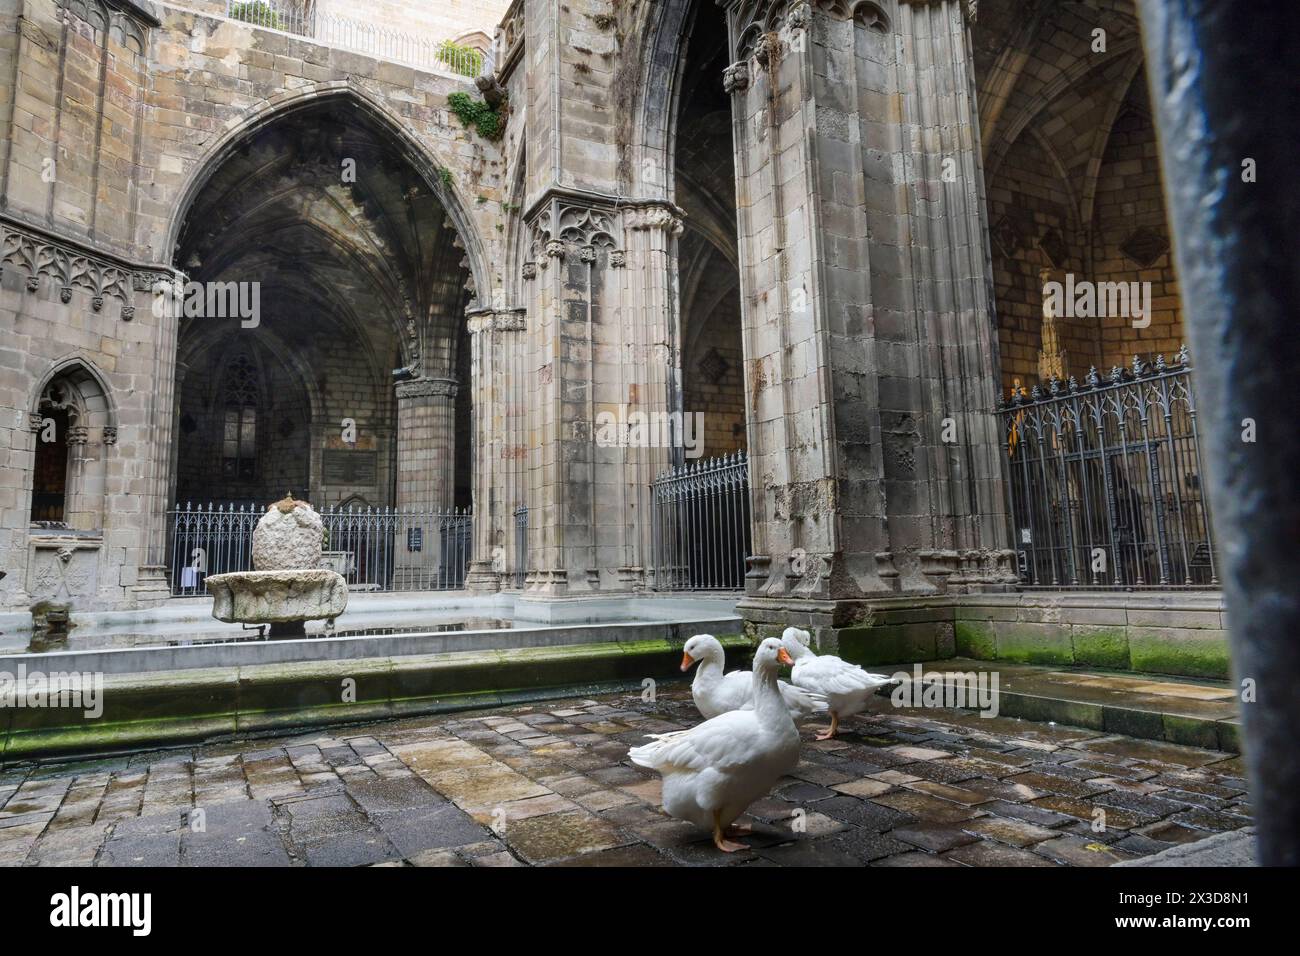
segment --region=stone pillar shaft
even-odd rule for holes
[[[398,411],[396,504],[399,508],[419,510],[448,510],[454,504],[454,464],[455,448],[454,417],[457,383],[448,379],[422,378],[397,384],[396,389]]]
[[[950,576],[966,586],[1005,586],[1007,572],[985,555],[1007,556],[1000,436],[995,410],[997,358],[990,300],[991,274],[965,3],[929,0],[897,6],[891,19],[884,5],[863,4],[850,9],[794,3],[772,23],[752,7],[733,2],[727,15],[736,60],[724,79],[733,96],[755,549],[745,607],[794,607],[798,601],[818,602],[838,622],[853,605],[897,591],[924,594],[947,588]]]
[[[515,471],[523,447],[518,412],[520,399],[515,393],[521,340],[526,327],[524,310],[475,310],[468,315],[472,355],[471,377],[473,418],[474,491],[473,558],[467,578],[467,588],[476,591],[495,591],[501,586],[501,575],[515,564],[515,551],[506,550],[515,544],[513,512],[519,504]]]

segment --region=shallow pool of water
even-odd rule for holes
[[[74,627],[70,632],[62,634],[32,632],[26,648],[13,648],[7,652],[37,654],[65,651],[90,651],[128,648],[173,647],[218,644],[235,644],[269,642],[266,626],[242,629],[198,630],[178,628],[169,632],[159,629],[148,631],[119,631]],[[489,630],[510,630],[514,625],[510,620],[465,617],[454,621],[432,619],[419,625],[399,626],[382,626],[310,630],[306,635],[307,640],[334,637],[360,637]]]

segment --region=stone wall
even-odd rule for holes
[[[191,193],[244,132],[290,108],[330,96],[342,98],[386,124],[445,207],[479,296],[487,300],[501,280],[500,163],[495,147],[464,127],[447,109],[447,94],[473,91],[468,79],[426,72],[166,4],[103,4],[92,0],[0,0],[0,214],[4,237],[0,303],[0,439],[6,478],[0,491],[0,605],[25,609],[38,594],[86,607],[126,607],[162,596],[157,576],[142,582],[142,570],[162,560],[162,510],[174,487],[169,471],[178,419],[172,404],[178,324],[168,309],[155,316],[152,284],[171,275],[171,254]],[[102,379],[108,397],[114,442],[93,432],[78,454],[103,463],[102,524],[75,540],[30,534],[28,525],[34,441],[28,418],[41,387],[61,364],[76,361]],[[349,370],[326,361],[319,371],[333,378],[311,460],[315,472],[330,423],[349,414],[393,424],[391,397],[372,397],[358,413],[358,396],[348,393]],[[380,499],[390,480],[381,446],[381,486],[324,490],[329,499],[360,490]],[[438,344],[430,341],[430,362],[438,361]],[[453,361],[454,348],[442,348],[443,360]]]
[[[1062,667],[1076,666],[1226,680],[1231,676],[1224,605],[1221,594],[1210,592],[1119,594],[1041,591],[1021,594],[948,595],[905,600],[890,598],[873,601],[860,622],[851,627],[816,634],[822,650],[869,667],[960,657]],[[791,624],[816,628],[815,621],[794,615]],[[779,627],[760,625],[756,632],[761,636],[779,633]]]
[[[1178,280],[1172,257],[1167,216],[1159,166],[1158,148],[1143,79],[1134,85],[1112,129],[1098,175],[1092,236],[1091,258],[1098,281],[1151,282],[1153,312],[1149,328],[1135,328],[1132,322],[1112,319],[1102,320],[1098,367],[1104,369],[1130,363],[1133,355],[1174,354],[1185,343]]]

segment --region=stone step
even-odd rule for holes
[[[1062,668],[958,658],[873,667],[872,672],[906,675],[893,700],[875,702],[873,709],[892,708],[894,700],[920,703],[919,713],[929,708],[912,688],[918,666],[923,675],[937,675],[947,701],[961,702],[956,693],[964,684],[957,674],[997,675],[997,716],[1058,723],[1134,737],[1236,753],[1241,753],[1238,690],[1225,681],[1148,676],[1077,668]],[[980,702],[967,698],[965,709],[980,710]],[[986,676],[987,686],[991,687],[991,676]]]

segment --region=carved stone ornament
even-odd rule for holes
[[[758,40],[754,48],[754,55],[759,64],[766,68],[779,56],[781,44],[779,37],[774,33],[765,33]]]
[[[494,311],[486,310],[468,314],[467,325],[468,331],[472,334],[493,331],[509,332],[526,330],[526,310],[521,308]]]
[[[725,92],[730,94],[748,89],[750,82],[748,63],[743,61],[732,64],[725,69],[723,75],[723,87]]]
[[[806,29],[811,21],[812,15],[811,6],[807,3],[798,3],[791,8],[787,16],[786,23],[791,31]]]
[[[64,243],[53,240],[34,231],[16,228],[11,223],[0,224],[0,266],[14,268],[25,277],[24,284],[29,292],[38,290],[40,276],[48,276],[60,290],[60,299],[65,303],[70,302],[72,289],[78,288],[90,294],[92,307],[99,312],[109,297],[118,299],[124,307],[132,306],[137,273],[129,269]]]
[[[629,208],[625,214],[628,227],[634,230],[663,229],[675,235],[680,234],[685,226],[682,217],[665,205],[656,204]]]
[[[396,387],[396,394],[399,400],[420,397],[454,397],[458,391],[458,384],[454,381],[446,379],[418,379],[418,380],[399,383]]]

